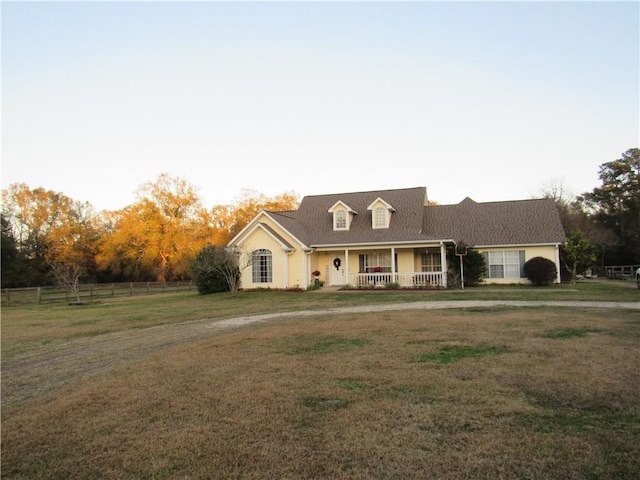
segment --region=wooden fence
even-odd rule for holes
[[[608,279],[631,280],[635,280],[635,273],[638,268],[640,268],[640,265],[617,265],[615,266],[605,266],[602,271],[598,271],[599,276],[608,278]]]
[[[92,284],[80,284],[79,295],[81,302],[88,302],[106,298],[111,298],[124,296],[145,295],[195,291],[197,287],[193,281],[178,281],[174,282],[135,282]],[[5,306],[62,302],[73,303],[78,301],[75,294],[57,286],[2,289],[1,305]]]

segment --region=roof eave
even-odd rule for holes
[[[470,247],[475,249],[482,248],[505,248],[519,246],[531,247],[542,246],[557,246],[562,245],[565,241],[549,241],[551,242],[528,243],[521,243],[499,244],[475,245],[470,245]]]
[[[300,245],[301,249],[304,250],[311,248],[311,247],[307,245],[303,242],[291,232],[287,229],[279,222],[273,216],[269,215],[271,214],[267,211],[264,213],[270,218],[285,232]]]
[[[312,244],[311,247],[315,249],[355,247],[377,246],[398,245],[412,245],[431,244],[454,243],[454,239],[426,239],[424,240],[398,241],[370,242],[338,243],[339,244]]]

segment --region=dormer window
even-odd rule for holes
[[[350,225],[354,215],[358,214],[348,206],[341,201],[337,201],[328,211],[328,212],[333,214],[333,229],[337,231],[338,230],[349,230]]]
[[[391,214],[396,211],[390,204],[378,197],[374,202],[369,205],[368,210],[372,211],[372,229],[389,228],[390,225]]]
[[[377,207],[374,209],[373,228],[386,228],[388,224],[387,215],[387,210],[383,207]]]

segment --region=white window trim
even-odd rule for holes
[[[423,252],[421,255],[421,272],[442,272],[442,257],[440,252]]]
[[[252,283],[257,284],[273,283],[273,254],[271,250],[265,249],[258,249],[252,252]]]
[[[342,231],[349,230],[350,226],[353,216],[358,213],[352,209],[342,201],[337,201],[328,211],[328,213],[331,213],[333,217],[333,231]],[[338,212],[345,212],[345,227],[338,227],[338,221],[337,216]]]
[[[389,223],[388,218],[388,210],[381,206],[374,208],[373,213],[373,228],[388,228]]]
[[[366,273],[375,273],[374,270],[376,267],[380,267],[382,273],[390,273],[392,269],[391,255],[387,254],[382,254],[375,252],[373,253],[368,253],[364,254],[364,267]]]
[[[342,209],[338,209],[333,212],[334,224],[334,230],[348,230],[348,215],[346,211]]]
[[[522,266],[520,262],[520,250],[493,250],[488,251],[487,274],[488,278],[495,279],[517,279],[521,278],[520,273]],[[502,276],[493,275],[491,271],[492,266],[497,267],[501,267],[502,271]],[[516,261],[509,261],[508,256],[514,257]],[[497,255],[501,257],[500,259],[496,259]]]

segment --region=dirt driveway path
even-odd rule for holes
[[[2,357],[2,406],[15,405],[57,389],[65,385],[141,358],[161,350],[205,339],[252,324],[271,321],[277,319],[353,313],[410,310],[425,310],[503,306],[520,307],[540,306],[545,307],[611,308],[640,310],[640,302],[582,302],[560,301],[487,301],[453,301],[416,302],[369,306],[345,307],[322,310],[311,310],[236,317],[219,320],[205,319],[176,324],[163,325],[140,330],[119,332],[100,336],[73,340],[53,346],[44,346],[36,351],[6,359]]]

